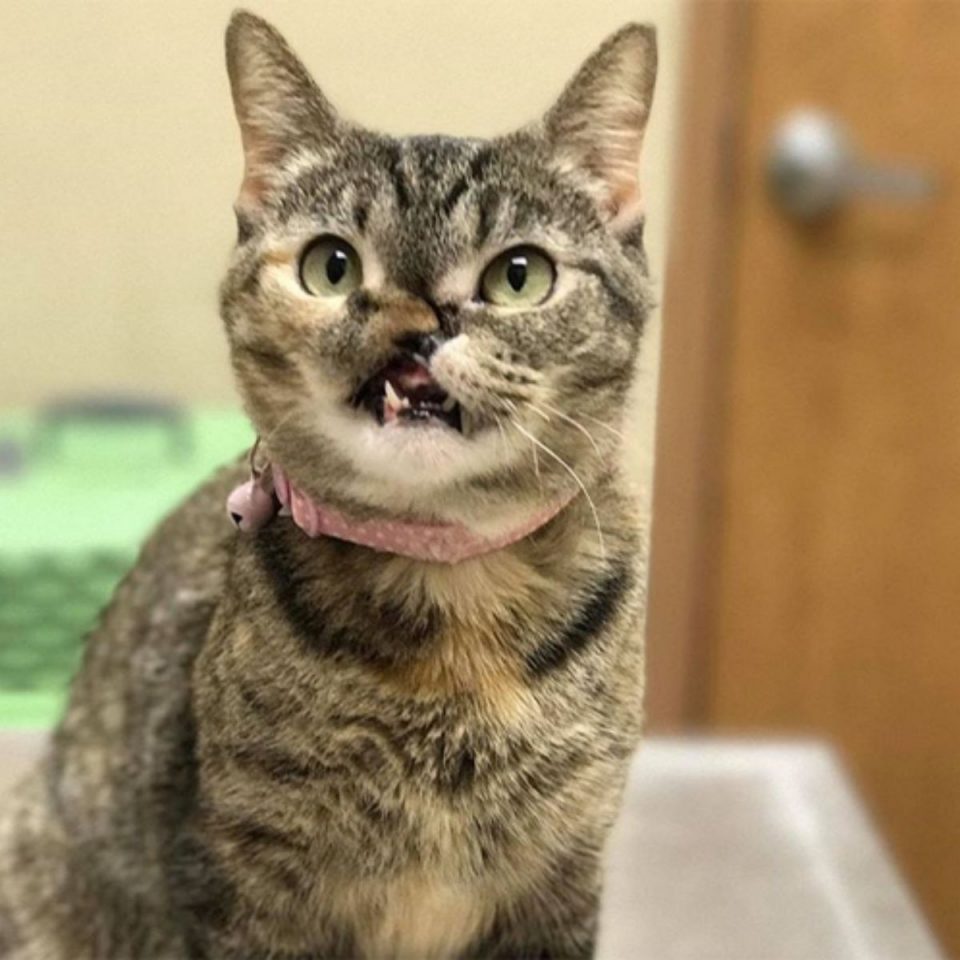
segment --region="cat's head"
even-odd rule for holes
[[[393,509],[443,512],[458,498],[534,498],[572,485],[572,470],[588,482],[613,453],[648,307],[638,163],[654,85],[656,58],[653,29],[631,24],[609,38],[583,66],[544,118],[517,132],[491,140],[428,136],[395,138],[372,132],[340,118],[277,31],[251,13],[235,13],[227,32],[227,62],[245,155],[245,171],[236,209],[240,235],[220,294],[232,361],[247,410],[268,452],[308,490]]]

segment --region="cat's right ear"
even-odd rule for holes
[[[640,155],[651,107],[657,69],[656,30],[650,25],[628,24],[607,39],[585,63],[544,118],[543,126],[557,166],[579,177],[615,230],[626,231],[643,217],[639,172]]]
[[[237,203],[238,212],[254,213],[286,159],[303,146],[320,146],[335,136],[340,123],[335,111],[280,33],[263,19],[239,9],[232,16],[226,32],[226,61],[235,111],[240,128],[245,161],[244,177]]]

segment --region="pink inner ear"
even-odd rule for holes
[[[260,178],[253,175],[245,174],[235,202],[235,208],[239,211],[250,211],[260,205],[266,188],[265,182]]]
[[[611,224],[614,229],[626,229],[642,218],[644,211],[643,196],[640,181],[639,165],[644,139],[642,122],[632,117],[629,129],[635,128],[636,132],[627,139],[629,146],[621,142],[619,151],[609,158],[610,165],[604,174],[609,186],[609,205],[612,216]]]
[[[242,135],[245,158],[243,178],[235,206],[241,210],[250,210],[260,205],[268,187],[268,182],[264,172],[276,158],[272,157],[264,138],[256,134],[249,128],[243,128]]]
[[[609,201],[610,208],[613,215],[612,224],[616,226],[625,226],[633,223],[643,215],[643,200],[641,188],[637,179],[633,177],[628,180],[615,185],[611,193]]]

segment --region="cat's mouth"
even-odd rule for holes
[[[405,354],[396,357],[361,385],[351,398],[351,403],[355,408],[368,410],[380,425],[395,424],[441,424],[463,433],[462,412],[459,403],[436,382],[425,363],[420,358]]]

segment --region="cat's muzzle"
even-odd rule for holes
[[[438,384],[430,372],[428,363],[422,356],[405,353],[396,356],[374,375],[365,381],[349,400],[354,407],[368,410],[381,426],[393,423],[405,425],[428,424],[442,424],[463,433],[462,412],[459,403]]]

